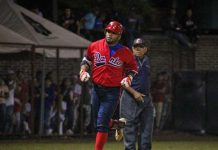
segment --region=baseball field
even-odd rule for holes
[[[93,150],[94,148],[94,138],[92,137],[87,138],[83,137],[78,137],[76,138],[66,138],[68,139],[62,138],[48,138],[30,139],[26,139],[0,140],[0,150]],[[160,136],[154,137],[153,144],[153,150],[218,150],[218,136],[211,136],[205,135],[201,136],[197,135],[198,136],[188,135],[178,135],[174,136],[170,135],[163,135],[165,136]],[[107,144],[105,146],[104,150],[122,150],[124,149],[123,144],[122,142],[118,142],[113,139],[111,136],[108,140]]]

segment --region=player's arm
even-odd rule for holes
[[[87,82],[89,80],[90,76],[88,72],[87,71],[89,70],[91,63],[92,62],[88,60],[86,56],[85,56],[82,61],[81,63],[80,70],[80,80],[83,82]]]
[[[140,102],[144,102],[144,99],[145,95],[137,91],[130,86],[127,87],[123,85],[122,87],[134,97],[135,101]]]
[[[137,62],[136,62],[135,58],[130,50],[129,50],[126,56],[128,57],[126,57],[127,59],[127,63],[125,63],[125,65],[124,69],[126,73],[126,77],[122,79],[121,83],[122,87],[124,84],[126,87],[131,86],[131,83],[133,78],[138,72]]]
[[[80,70],[88,71],[89,70],[89,66],[86,64],[84,64],[80,66]]]
[[[127,74],[127,76],[121,80],[121,85],[127,87],[131,86],[131,83],[133,78],[135,74],[133,73],[131,74]]]
[[[126,73],[127,77],[130,77],[132,81],[133,78],[138,72],[137,64],[135,59],[134,58],[129,62],[131,62],[128,66],[127,64],[125,71],[126,69]]]

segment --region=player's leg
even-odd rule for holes
[[[95,150],[102,150],[107,140],[109,128],[109,122],[116,108],[119,97],[120,89],[118,88],[108,88],[106,89],[99,89],[97,94],[100,99],[100,105],[97,118],[97,132],[96,141]]]
[[[100,102],[99,98],[97,94],[97,90],[96,92],[97,89],[93,88],[91,94],[92,94],[91,97],[91,104],[92,102],[91,108],[92,112],[93,126],[96,130],[97,127],[97,120],[98,112],[100,104]]]
[[[95,130],[97,130],[97,120],[98,113],[100,104],[100,95],[97,94],[101,92],[100,91],[97,87],[94,86],[91,93],[92,94],[91,98],[92,108],[93,126],[94,126]],[[103,143],[105,140],[106,142],[108,134],[106,133],[98,133],[98,131],[97,131],[96,138],[95,146],[95,150],[97,150],[98,146],[99,147],[101,148],[101,144],[99,144],[100,142]],[[100,140],[101,139],[103,142],[101,142]]]

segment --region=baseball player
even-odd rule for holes
[[[136,141],[138,141],[138,150],[151,150],[152,134],[154,118],[153,114],[154,110],[151,98],[149,97],[150,91],[150,66],[148,56],[146,55],[151,42],[146,41],[141,38],[138,38],[134,40],[132,49],[138,64],[139,69],[138,72],[134,77],[132,81],[131,87],[127,87],[124,83],[122,84],[125,90],[123,92],[121,97],[120,108],[120,117],[126,118],[127,122],[123,130],[125,150],[136,150]],[[121,131],[119,135],[122,136],[122,131]]]
[[[130,49],[124,46],[119,43],[123,30],[123,26],[119,22],[115,21],[111,21],[105,28],[105,38],[101,39],[90,44],[87,50],[87,54],[83,59],[81,63],[80,78],[83,83],[89,80],[90,76],[87,71],[91,68],[92,79],[93,85],[92,97],[92,101],[94,124],[97,130],[95,146],[95,150],[102,150],[107,140],[110,120],[116,108],[120,96],[121,82],[127,86],[130,86],[133,77],[137,72],[137,65],[134,57]]]

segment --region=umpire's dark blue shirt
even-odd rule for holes
[[[145,54],[144,58],[140,59],[141,58],[137,57],[136,58],[138,65],[139,69],[138,74],[135,75],[132,82],[132,86],[131,87],[135,89],[137,91],[146,95],[148,95],[150,92],[150,64],[149,59]]]

